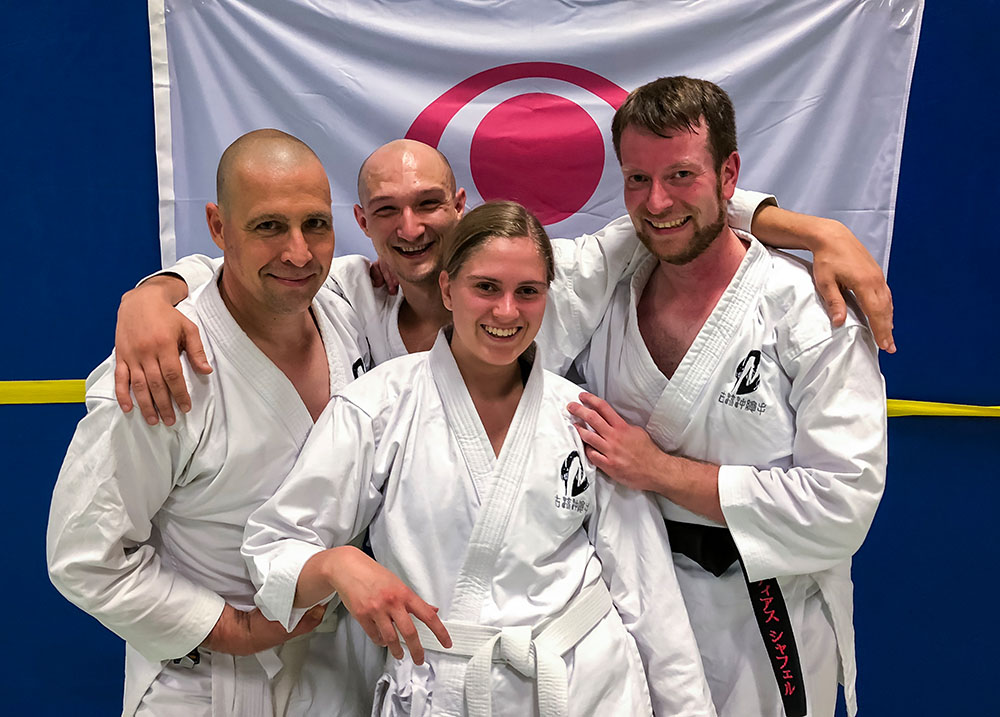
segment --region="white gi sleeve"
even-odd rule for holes
[[[179,413],[174,427],[147,425],[139,412],[121,413],[113,391],[114,359],[109,359],[88,378],[87,414],[78,425],[54,488],[47,534],[47,558],[50,578],[60,593],[128,642],[151,662],[181,657],[202,643],[216,623],[224,607],[224,598],[180,575],[160,559],[150,541],[153,517],[167,499],[198,443],[190,424],[192,414]]]
[[[331,263],[329,274],[324,286],[348,301],[353,306],[357,307],[359,295],[365,296],[373,293],[370,271],[371,263],[367,258],[361,255],[347,255],[334,258]]]
[[[312,556],[329,548],[348,544],[366,528],[381,503],[380,487],[374,480],[374,459],[376,444],[371,417],[345,398],[334,397],[317,420],[292,470],[274,495],[251,515],[246,526],[242,551],[254,583],[259,588],[254,601],[268,619],[278,621],[290,632],[309,608],[293,608],[298,577],[304,565]]]
[[[727,222],[731,228],[752,234],[751,226],[754,215],[760,206],[767,205],[778,206],[775,197],[769,194],[737,188],[727,206]]]
[[[886,457],[886,404],[884,382],[878,368],[877,350],[868,328],[854,324],[833,331],[832,337],[794,353],[781,354],[790,347],[778,345],[780,363],[792,382],[788,407],[796,417],[791,468],[758,468],[751,466],[723,465],[718,475],[722,510],[751,580],[811,573],[830,568],[853,555],[866,537],[884,488]]]
[[[556,239],[552,241],[555,265],[555,277],[549,290],[546,310],[539,336],[545,368],[561,375],[565,374],[573,360],[583,349],[601,321],[616,286],[633,263],[640,245],[629,217],[625,216],[613,221],[596,233],[585,235],[576,239]]]
[[[199,254],[194,254],[181,258],[172,266],[144,277],[139,283],[140,284],[150,278],[170,273],[175,274],[183,279],[188,287],[189,293],[210,281],[215,272],[224,260],[220,257],[214,258]]]
[[[697,645],[677,580],[665,525],[657,505],[648,494],[628,489],[597,472],[595,487],[595,509],[588,526],[588,533],[603,566],[603,575],[624,625],[636,642],[646,672],[654,714],[661,715],[705,716],[716,714]]]

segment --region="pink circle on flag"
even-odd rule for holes
[[[582,208],[598,186],[604,167],[604,144],[601,132],[588,112],[574,102],[552,94],[532,93],[515,96],[494,107],[483,119],[475,131],[470,147],[470,169],[477,188],[484,200],[509,199],[520,202],[535,214],[543,224],[552,224],[570,217]]]
[[[567,218],[584,207],[599,184],[604,164],[604,145],[602,133],[586,110],[570,100],[550,94],[532,93],[514,97],[498,105],[487,114],[475,131],[470,143],[470,167],[475,185],[484,199],[497,198],[516,199],[536,213],[544,225]],[[482,92],[504,83],[526,78],[548,78],[570,83],[588,91],[617,110],[628,93],[616,84],[591,71],[568,64],[547,62],[523,62],[498,66],[475,74],[458,83],[429,104],[411,124],[405,136],[437,147],[446,128],[458,112]]]

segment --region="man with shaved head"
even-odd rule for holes
[[[314,152],[297,138],[275,130],[257,130],[238,139],[224,152],[217,174],[218,202],[205,206],[210,234],[225,256],[213,279],[177,307],[202,335],[206,357],[216,368],[211,375],[197,375],[185,359],[182,368],[196,406],[173,425],[149,425],[137,415],[122,414],[115,402],[113,357],[97,368],[87,380],[87,414],[77,428],[54,490],[46,544],[51,580],[64,595],[127,641],[123,715],[264,717],[275,714],[360,715],[371,709],[370,685],[381,671],[382,654],[347,617],[337,630],[304,635],[319,624],[325,608],[313,608],[292,635],[254,609],[254,589],[239,549],[248,515],[272,495],[292,465],[311,427],[331,396],[369,362],[354,311],[332,291],[316,294],[327,277],[334,249],[330,190],[325,172]]]

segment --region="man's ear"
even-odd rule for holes
[[[223,225],[220,207],[216,204],[211,202],[206,204],[206,219],[211,236],[213,241],[221,250],[225,251],[223,232]]]
[[[455,204],[454,205],[459,218],[463,216],[466,204],[467,196],[464,188],[459,188],[456,192],[454,200]]]
[[[452,299],[450,291],[451,287],[450,277],[448,275],[446,271],[442,270],[439,275],[439,285],[441,293],[442,302],[447,310],[452,311]]]
[[[738,152],[734,151],[723,163],[720,172],[720,181],[723,199],[728,200],[732,197],[737,185],[740,166],[740,158]]]
[[[353,206],[354,217],[359,226],[366,236],[369,236],[367,228],[367,218],[362,207],[358,203]]]

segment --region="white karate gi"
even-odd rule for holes
[[[872,335],[852,307],[844,327],[832,328],[805,263],[752,241],[738,271],[670,380],[657,369],[639,332],[635,306],[657,261],[648,254],[630,280],[621,281],[606,316],[578,365],[592,391],[604,397],[629,422],[645,427],[662,450],[720,464],[719,486],[722,510],[751,581],[777,576],[792,618],[802,662],[810,716],[834,715],[838,669],[852,716],[856,712],[852,585],[849,560],[865,538],[883,490],[886,455],[886,401]],[[783,714],[777,685],[754,618],[738,564],[718,579],[681,554],[675,554],[678,576],[720,715],[777,717]],[[666,519],[712,526],[709,521],[660,498]]]
[[[381,673],[381,655],[365,638],[349,649],[350,632],[363,630],[347,616],[336,633],[314,634],[258,656],[241,658],[205,651],[201,664],[191,669],[168,662],[192,651],[207,637],[227,603],[241,610],[252,610],[254,589],[239,551],[247,516],[272,494],[292,465],[314,422],[291,382],[246,336],[223,304],[216,281],[211,281],[180,308],[198,326],[214,372],[207,376],[195,374],[183,360],[192,399],[191,413],[178,413],[176,425],[148,426],[137,410],[123,415],[115,401],[113,357],[94,370],[87,382],[87,415],[79,424],[55,486],[48,527],[47,552],[51,580],[65,596],[127,641],[123,715],[133,715],[144,698],[143,710],[159,715],[229,714],[243,716],[271,713],[271,679],[283,662],[303,658],[304,649],[310,650],[297,690],[292,694],[288,714],[358,715],[370,706],[370,690],[358,689]],[[340,298],[330,294],[315,298],[312,307],[328,358],[332,393],[352,378],[352,366],[361,360],[358,320]]]
[[[526,631],[558,615],[587,588],[606,580],[615,604],[567,654],[569,715],[649,715],[651,703],[662,716],[715,714],[667,550],[667,535],[657,508],[647,496],[615,486],[582,460],[583,446],[564,407],[579,389],[534,365],[499,458],[495,455],[442,331],[432,350],[390,361],[350,385],[327,406],[282,488],[250,518],[243,549],[260,590],[256,599],[264,614],[292,628],[305,609],[292,609],[297,579],[304,563],[320,550],[343,543],[369,524],[374,556],[439,611],[441,619]],[[378,687],[374,715],[466,715],[463,686],[468,658],[428,651],[425,666],[390,658]],[[536,713],[535,682],[509,665],[495,663],[487,680],[495,714],[522,717]],[[648,693],[643,662],[651,679]]]

